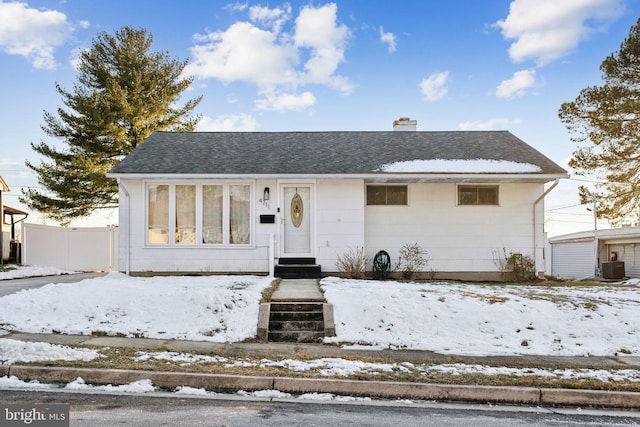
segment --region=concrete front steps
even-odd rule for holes
[[[332,305],[325,302],[324,297],[320,291],[317,279],[283,279],[273,294],[270,302],[260,304],[257,334],[259,340],[263,342],[281,342],[314,343],[321,342],[325,336],[335,336],[335,329]]]
[[[302,342],[306,343],[321,342],[324,335],[324,320],[323,303],[293,302],[287,303],[271,303],[269,320],[268,341],[273,342]]]
[[[275,265],[274,276],[285,279],[319,279],[321,276],[321,266],[316,263],[316,258],[279,258],[278,263]]]

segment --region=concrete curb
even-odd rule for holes
[[[480,402],[487,403],[526,404],[540,406],[588,406],[630,409],[640,408],[640,393],[612,391],[560,389],[545,389],[525,387],[476,386],[373,381],[363,381],[309,378],[266,377],[127,370],[25,366],[11,366],[7,368],[0,366],[0,376],[5,370],[7,375],[15,376],[24,381],[37,380],[42,383],[69,383],[81,376],[89,384],[104,385],[109,384],[116,385],[125,384],[144,379],[149,379],[157,386],[163,389],[172,390],[180,386],[187,386],[217,392],[255,391],[273,389],[293,394],[312,393],[329,393],[341,395],[364,396],[382,398]]]

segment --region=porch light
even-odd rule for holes
[[[268,201],[270,196],[270,191],[269,187],[265,187],[264,189],[263,196],[263,201]]]

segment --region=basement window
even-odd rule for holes
[[[458,185],[458,205],[499,205],[499,185]]]
[[[368,185],[366,189],[367,205],[408,205],[408,187],[405,185]]]

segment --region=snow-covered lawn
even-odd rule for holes
[[[185,339],[218,342],[237,342],[256,335],[259,304],[262,291],[270,285],[273,279],[268,277],[246,276],[152,277],[131,277],[118,273],[111,273],[103,277],[85,280],[75,283],[50,284],[40,288],[23,291],[0,298],[0,328],[36,333],[49,333],[80,334],[105,333],[109,335],[143,336],[149,338]]]
[[[326,278],[320,281],[327,300],[333,304],[337,336],[325,340],[331,343],[340,343],[349,348],[402,348],[431,350],[436,352],[466,355],[640,355],[640,324],[637,320],[640,307],[640,286],[607,285],[597,286],[544,286],[475,284],[471,283],[407,283]],[[26,332],[80,334],[102,333],[155,338],[200,340],[218,342],[237,342],[255,336],[261,292],[270,285],[272,278],[252,276],[154,277],[144,278],[112,273],[105,276],[74,283],[52,284],[0,298],[0,328]]]
[[[334,305],[336,337],[325,339],[329,342],[365,344],[382,348],[387,347],[431,350],[442,353],[469,355],[587,355],[640,354],[640,324],[637,320],[640,309],[640,287],[615,285],[591,286],[545,286],[433,283],[404,283],[326,278],[320,281],[327,300]]]

